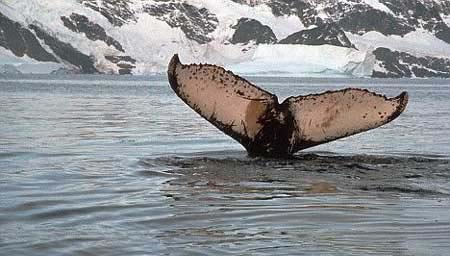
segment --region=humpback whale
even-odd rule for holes
[[[168,68],[168,78],[170,86],[179,97],[190,107],[220,130],[234,139],[244,146],[250,156],[281,157],[287,157],[293,155],[297,151],[379,127],[397,118],[405,109],[408,102],[408,92],[403,92],[398,96],[391,98],[364,89],[350,88],[301,96],[292,96],[279,103],[277,96],[228,71],[221,67],[209,64],[192,64],[186,65],[181,63],[176,53],[170,61]]]

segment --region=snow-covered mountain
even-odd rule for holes
[[[450,77],[450,0],[219,0],[12,0],[0,0],[0,72],[55,73],[65,72],[127,74],[142,74],[163,73],[170,58],[174,53],[179,53],[183,62],[202,62],[215,63],[244,74],[257,74],[321,76],[414,77]]]

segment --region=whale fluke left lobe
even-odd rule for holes
[[[264,126],[261,121],[268,112],[273,109],[277,101],[276,96],[256,86],[244,79],[218,66],[206,64],[196,64],[184,65],[180,63],[178,55],[174,55],[171,60],[168,67],[168,76],[171,87],[184,102],[199,114],[225,133],[239,142],[247,149],[256,136]]]

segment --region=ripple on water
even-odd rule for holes
[[[244,185],[267,184],[275,185],[282,184],[298,187],[303,186],[300,190],[307,192],[317,191],[340,192],[368,191],[373,192],[388,192],[404,194],[413,193],[425,195],[445,196],[450,193],[446,181],[440,182],[443,173],[448,173],[449,160],[436,158],[427,158],[422,156],[404,157],[392,157],[363,155],[343,156],[316,154],[301,154],[291,159],[279,160],[275,159],[267,160],[244,157],[221,157],[219,152],[215,157],[199,157],[193,156],[179,157],[162,157],[151,159],[142,159],[140,163],[152,170],[158,168],[162,172],[180,174],[184,177],[171,182],[186,182],[204,184],[211,186],[231,187]],[[258,185],[261,189],[267,186]]]

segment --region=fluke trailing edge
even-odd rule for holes
[[[168,72],[168,78],[171,87],[180,98],[189,106],[219,129],[236,140],[244,146],[250,155],[257,156],[282,157],[291,155],[300,150],[348,136],[379,127],[393,120],[403,112],[408,102],[408,96],[406,92],[402,92],[398,97],[390,98],[362,89],[351,88],[303,96],[289,97],[280,104],[276,96],[254,85],[248,81],[218,66],[206,64],[197,64],[183,65],[179,60],[178,55],[174,55],[169,63]]]

